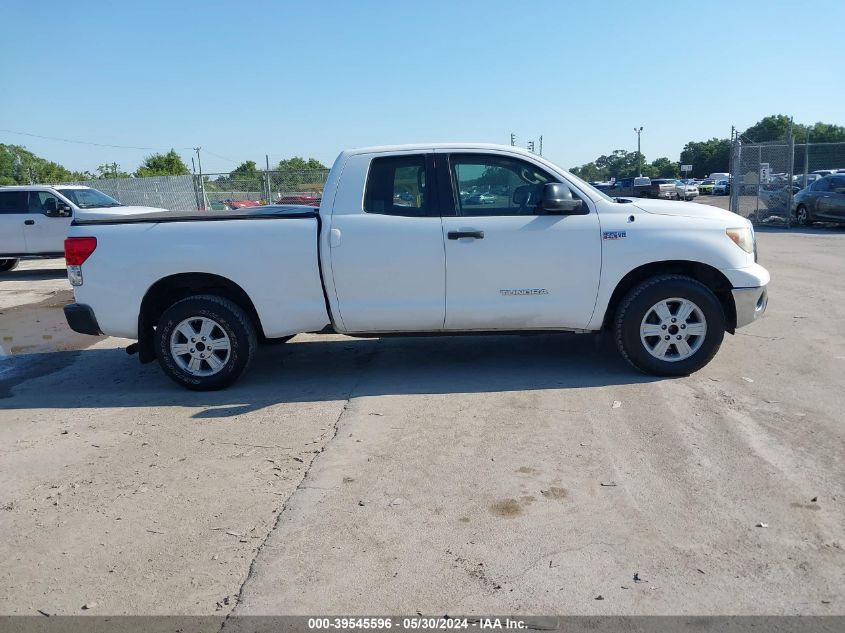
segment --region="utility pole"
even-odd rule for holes
[[[544,136],[540,135],[539,140],[539,155],[542,156],[543,154],[543,137]]]
[[[533,140],[529,140],[527,149],[533,153],[535,149],[534,141]]]
[[[199,171],[200,186],[201,198],[201,210],[205,210],[206,204],[206,195],[204,185],[202,170],[200,153],[201,147],[200,146],[194,148],[197,155],[197,159]]]
[[[638,175],[642,177],[642,161],[641,146],[640,139],[643,126],[635,127],[634,130],[637,134],[638,141],[637,150],[638,171]]]
[[[273,204],[270,178],[269,161],[269,155],[265,154],[265,173],[266,177],[267,197],[267,204]]]
[[[516,135],[513,133],[511,133],[510,136],[510,144],[511,146],[515,146],[516,140]]]

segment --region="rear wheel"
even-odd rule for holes
[[[19,259],[0,259],[0,272],[8,272],[13,270],[17,267],[19,263]]]
[[[166,374],[177,383],[192,390],[204,391],[221,389],[235,382],[246,369],[254,356],[257,345],[257,337],[254,325],[245,311],[232,301],[215,295],[197,295],[174,303],[162,314],[155,332],[155,346],[159,363]]]
[[[636,368],[646,373],[662,376],[679,376],[693,373],[708,364],[720,347],[725,331],[725,315],[720,302],[709,288],[694,279],[677,275],[667,275],[649,279],[632,289],[621,302],[615,321],[615,336],[620,353]]]

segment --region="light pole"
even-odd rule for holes
[[[641,170],[642,164],[642,157],[640,147],[640,139],[641,133],[643,129],[643,125],[639,127],[635,127],[634,130],[636,132],[638,140],[637,151],[638,157],[637,155],[638,167],[638,176],[642,176]]]

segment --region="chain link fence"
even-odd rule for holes
[[[790,134],[785,140],[762,143],[749,143],[737,138],[732,142],[730,162],[731,182],[730,210],[750,220],[757,225],[770,225],[790,227],[794,220],[793,198],[796,193],[827,173],[839,169],[845,169],[845,143],[806,143],[796,144]]]
[[[220,210],[267,203],[300,204],[311,204],[318,205],[322,197],[322,192],[330,169],[310,169],[306,170],[264,171],[249,175],[234,173],[205,174],[202,179],[200,197],[204,196],[211,210]]]
[[[753,144],[735,140],[732,145],[731,166],[731,210],[757,224],[772,224],[789,226],[791,219],[794,144],[791,138],[785,141]]]
[[[125,205],[133,205],[155,207],[171,210],[186,211],[196,211],[201,200],[197,194],[195,178],[189,175],[184,176],[170,176],[139,178],[118,178],[78,181],[64,184],[82,185],[94,188],[106,194]]]
[[[228,210],[271,203],[319,205],[330,169],[311,169],[307,170],[262,171],[248,176],[232,172],[212,174],[137,178],[111,178],[69,182],[63,184],[83,185],[97,189],[126,205],[150,206],[178,211],[217,210]]]

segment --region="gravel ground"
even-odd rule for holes
[[[845,365],[844,231],[834,229],[759,232],[760,259],[773,273],[768,317],[727,339],[712,364],[689,378],[666,380],[641,376],[587,335],[360,340],[334,336],[299,336],[285,346],[262,349],[249,375],[228,391],[200,395],[177,388],[153,365],[141,366],[122,351],[126,340],[77,336],[63,327],[60,306],[69,297],[61,262],[28,263],[0,281],[0,321],[5,357],[0,367],[0,614],[77,613],[88,603],[96,614],[432,613],[703,614],[845,614],[845,486],[842,375]]]

